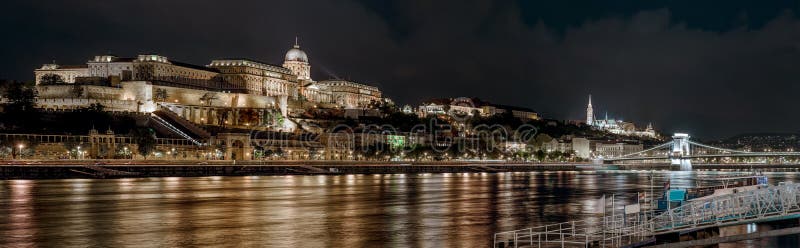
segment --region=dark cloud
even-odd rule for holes
[[[302,46],[310,56],[314,79],[340,77],[377,85],[398,102],[414,104],[425,98],[447,96],[478,96],[494,102],[527,106],[559,119],[582,119],[587,95],[593,94],[596,114],[601,116],[607,111],[611,116],[644,124],[650,121],[666,132],[682,130],[703,137],[718,137],[744,132],[769,131],[797,131],[795,125],[800,119],[790,111],[799,105],[794,98],[800,76],[800,23],[796,15],[798,4],[794,1],[774,1],[767,4],[748,1],[715,2],[675,1],[611,1],[601,5],[596,1],[320,1],[68,1],[8,1],[0,4],[6,12],[0,16],[0,24],[6,35],[0,42],[0,78],[32,79],[32,69],[54,59],[61,63],[81,63],[94,55],[108,52],[123,55],[153,52],[191,63],[206,64],[213,58],[246,57],[278,64],[296,36],[300,36]]]

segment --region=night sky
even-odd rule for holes
[[[800,121],[798,91],[800,87],[800,1],[595,1],[496,1],[442,0],[352,1],[58,1],[7,0],[0,3],[0,25],[4,34],[0,40],[0,79],[33,80],[33,69],[53,60],[60,64],[81,64],[95,55],[110,53],[122,56],[134,56],[141,53],[157,53],[179,61],[204,65],[216,58],[244,57],[280,65],[296,35],[310,59],[314,79],[342,78],[379,86],[387,96],[402,104],[417,104],[422,100],[433,97],[475,96],[492,102],[530,107],[554,119],[583,119],[587,96],[592,93],[595,114],[631,121],[643,126],[650,122],[663,132],[685,131],[703,138],[714,138],[753,132],[797,132]]]

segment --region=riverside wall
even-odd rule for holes
[[[544,163],[466,162],[462,161],[448,162],[384,162],[362,161],[196,161],[111,161],[81,161],[69,160],[67,161],[0,161],[0,179],[46,179],[69,178],[113,178],[136,177],[189,177],[214,176],[294,175],[376,174],[421,173],[489,173],[543,171],[593,171],[624,170],[633,171],[656,170],[679,170],[676,166],[665,164],[625,165],[595,165],[583,163]],[[698,164],[693,166],[693,170],[774,171],[800,171],[800,164]]]

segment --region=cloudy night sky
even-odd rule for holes
[[[401,104],[417,105],[422,100],[434,97],[474,96],[496,103],[530,107],[553,119],[584,119],[587,96],[592,93],[595,114],[631,121],[643,126],[651,121],[661,132],[685,131],[701,138],[715,138],[750,132],[800,132],[799,98],[800,76],[800,1],[403,1],[126,1],[10,1],[0,2],[0,23],[5,34],[0,41],[0,78],[33,81],[33,69],[53,60],[60,64],[81,64],[95,55],[111,53],[120,56],[133,56],[144,53],[157,53],[178,61],[204,65],[216,58],[242,57],[281,65],[285,53],[299,35],[301,48],[309,54],[313,79],[343,78],[380,87],[386,96]]]

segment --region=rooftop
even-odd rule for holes
[[[250,66],[258,68],[276,71],[288,74],[292,74],[290,70],[281,66],[256,60],[244,58],[223,58],[214,60],[207,66],[211,67],[232,66]]]
[[[213,72],[219,73],[220,72],[218,69],[214,68],[186,63],[170,60],[169,62],[174,65],[188,68]]]
[[[371,88],[375,88],[376,91],[378,87],[370,85],[364,83],[360,83],[346,80],[338,79],[329,79],[327,80],[322,80],[317,82],[317,83],[322,85],[334,83],[343,83],[359,85]]]

